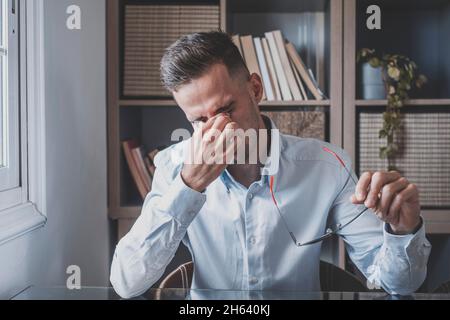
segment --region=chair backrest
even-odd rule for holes
[[[446,282],[442,284],[432,292],[435,293],[450,293],[450,281]]]
[[[191,261],[181,265],[176,269],[164,278],[164,280],[160,283],[159,287],[160,289],[167,288],[178,288],[187,289],[191,287],[192,278],[194,267],[193,261]]]
[[[320,273],[321,291],[326,292],[365,292],[369,290],[356,276],[351,273],[344,270],[330,263],[324,261],[320,261]]]
[[[360,282],[356,276],[333,265],[324,261],[320,261],[320,270],[321,290],[325,292],[365,292],[369,290]],[[180,288],[187,289],[191,287],[194,266],[193,262],[188,262],[181,265],[167,276],[165,278],[159,285],[159,289],[168,288]]]

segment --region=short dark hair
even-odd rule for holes
[[[228,34],[220,31],[211,31],[195,33],[183,36],[166,49],[162,59],[160,68],[161,72],[161,80],[166,89],[172,92],[176,90],[183,85],[187,84],[192,80],[200,77],[212,66],[218,63],[223,63],[227,68],[230,75],[233,76],[236,72],[243,71],[250,74],[238,49]]]

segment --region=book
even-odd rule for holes
[[[272,57],[270,51],[268,43],[266,38],[262,38],[261,40],[267,65],[268,67],[270,79],[272,86],[274,92],[275,100],[280,101],[282,100],[282,98],[279,86],[277,79],[274,65]]]
[[[147,194],[149,191],[150,193],[152,178],[151,180],[150,174],[149,174],[145,165],[144,160],[142,154],[141,147],[137,147],[132,149],[132,154],[137,165],[137,167],[140,177],[143,182],[145,186]]]
[[[147,156],[148,156],[148,157],[152,162],[154,165],[154,160],[156,155],[163,149],[161,148],[157,148],[149,152]]]
[[[300,88],[301,93],[304,100],[307,101],[309,100],[305,89],[301,80],[301,78],[293,63],[291,59],[290,60],[291,66],[293,69],[294,75],[297,82]]]
[[[316,59],[316,76],[318,88],[325,88],[325,42],[326,44],[325,35],[325,12],[316,12],[315,15],[316,20],[315,26],[315,30],[314,34],[316,39],[316,53],[315,51]]]
[[[313,83],[317,89],[318,93],[321,95],[322,99],[325,99],[326,97],[324,93],[322,92],[314,75],[311,69],[308,69],[308,72]]]
[[[242,48],[240,40],[240,36],[238,35],[233,35],[232,38],[233,43],[235,44],[239,51],[241,55],[244,60],[245,63],[245,59],[242,51]]]
[[[268,31],[265,35],[269,45],[270,51],[271,52],[275,68],[277,78],[280,88],[281,92],[282,100],[287,101],[293,101],[291,93],[281,61],[275,41],[273,34]]]
[[[241,37],[242,49],[245,60],[245,61],[250,72],[251,73],[256,73],[261,76],[261,72],[260,71],[256,54],[252,36],[248,35],[250,36],[243,36]]]
[[[294,65],[298,71],[301,76],[302,79],[317,101],[318,100],[323,100],[323,98],[311,78],[307,69],[302,60],[300,56],[297,52],[295,48],[292,44],[288,42],[286,45],[286,50],[290,57]]]
[[[264,88],[267,96],[267,100],[272,101],[276,100],[275,99],[270,78],[262,45],[261,39],[259,37],[255,37],[257,38],[254,38],[254,43],[258,60],[260,69],[261,71]]]
[[[153,178],[155,173],[156,168],[151,159],[148,156],[144,158],[144,161],[147,169],[151,177]]]
[[[294,100],[302,100],[300,90],[296,82],[286,50],[285,45],[285,41],[282,34],[280,30],[276,30],[271,32],[273,35],[279,54],[282,65],[285,72],[286,78],[291,92],[293,96]]]
[[[134,159],[132,151],[133,149],[138,147],[138,145],[136,141],[132,140],[127,140],[122,143],[124,154],[131,174],[139,193],[143,200],[146,196],[148,192],[144,183],[140,176],[138,169],[137,164]]]
[[[259,75],[262,79],[261,71],[260,71],[258,62],[254,45],[252,35],[247,35],[249,36],[244,36],[240,37],[245,61],[248,69],[251,74],[255,73]],[[263,101],[266,97],[264,93],[263,92]]]

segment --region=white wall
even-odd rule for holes
[[[65,272],[68,265],[75,264],[81,267],[82,285],[97,286],[108,286],[111,235],[107,214],[106,83],[105,46],[105,0],[45,0],[46,109],[47,181],[47,211],[48,221],[45,227],[0,246],[0,299],[8,298],[29,285],[54,286],[65,286],[67,276]],[[66,27],[66,7],[72,4],[80,5],[82,12],[82,31],[69,31]]]

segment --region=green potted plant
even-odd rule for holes
[[[369,63],[372,68],[380,68],[380,72],[384,85],[387,102],[386,110],[383,114],[383,126],[379,133],[379,139],[386,139],[386,144],[380,148],[379,155],[381,159],[387,159],[388,163],[388,170],[396,170],[393,160],[399,148],[395,141],[395,135],[401,126],[400,110],[409,98],[408,93],[413,87],[420,89],[427,81],[426,77],[422,74],[418,74],[418,68],[415,62],[405,56],[397,54],[390,54],[378,55],[373,49],[363,48],[357,52],[357,62]]]

